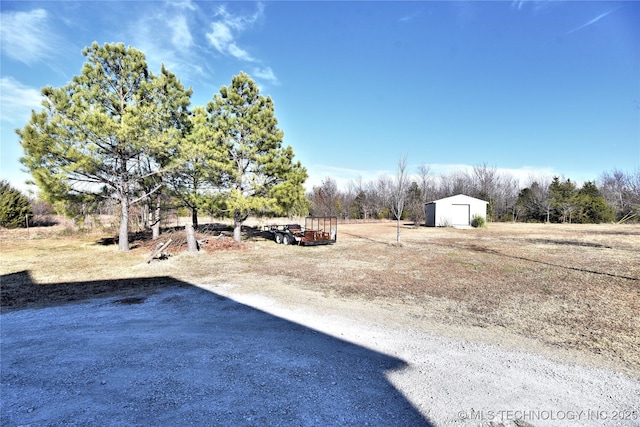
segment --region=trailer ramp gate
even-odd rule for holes
[[[304,236],[300,242],[301,245],[307,246],[327,244],[334,244],[337,240],[337,217],[307,217],[305,219]]]

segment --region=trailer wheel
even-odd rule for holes
[[[275,236],[275,242],[278,244],[283,243],[283,235],[280,233],[276,233]]]
[[[287,234],[284,234],[282,237],[282,243],[285,245],[289,245],[291,242],[292,244],[292,239],[291,235]]]

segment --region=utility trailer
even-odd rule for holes
[[[337,217],[306,217],[304,228],[297,224],[275,225],[265,226],[265,231],[271,234],[276,243],[288,245],[293,244],[308,246],[331,244],[337,242]]]

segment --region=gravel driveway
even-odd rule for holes
[[[203,288],[182,284],[151,294],[116,296],[48,307],[7,312],[1,315],[1,426],[93,425],[306,426],[433,426],[449,425],[562,426],[639,425],[640,382],[614,373],[551,360],[526,352],[508,351],[489,344],[472,343],[392,326],[372,325],[347,312],[327,314],[307,304],[295,307],[259,293],[246,293],[232,285]]]

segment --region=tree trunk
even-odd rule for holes
[[[241,232],[242,222],[237,220],[234,220],[234,234],[233,232],[234,240],[237,242],[241,242]]]
[[[124,196],[121,201],[121,214],[119,232],[119,243],[118,247],[120,251],[129,251],[128,238],[129,209],[129,200],[127,196]]]
[[[187,242],[187,248],[188,252],[198,252],[198,245],[195,234],[195,230],[192,224],[187,224],[185,227]]]
[[[191,211],[192,211],[192,220],[193,228],[197,229],[198,227],[198,213],[197,208],[193,207]]]
[[[152,226],[151,200],[149,198],[145,198],[144,202],[141,205],[141,210],[140,208],[141,215],[142,229],[146,231],[150,229]]]
[[[241,242],[241,233],[242,225],[247,218],[248,218],[248,213],[247,215],[243,215],[238,211],[237,210],[234,214],[234,240],[239,243]]]
[[[119,189],[121,205],[121,214],[119,232],[119,251],[129,251],[128,238],[129,212],[131,199],[130,198],[127,165],[127,158],[120,158],[119,175],[120,184]]]
[[[156,240],[160,237],[161,217],[161,199],[159,193],[156,198],[156,205],[154,210],[152,230],[152,240]]]
[[[397,243],[400,243],[400,220],[398,217],[397,222]]]

